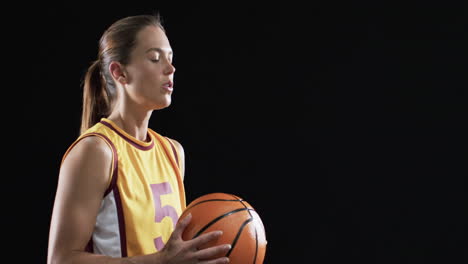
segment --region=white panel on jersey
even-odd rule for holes
[[[119,225],[118,215],[117,208],[115,201],[114,191],[110,191],[107,195],[103,200],[101,204],[100,210],[98,214],[95,229],[93,235],[93,247],[94,253],[100,254],[113,257],[122,257],[120,238]]]

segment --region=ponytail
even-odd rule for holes
[[[160,27],[164,32],[164,28],[161,24],[159,13],[152,15],[140,15],[123,18],[113,23],[104,33],[100,38],[99,45],[98,60],[94,61],[88,69],[84,77],[83,92],[83,103],[80,133],[81,134],[101,120],[101,118],[109,116],[111,113],[113,105],[117,99],[117,87],[108,69],[111,62],[116,61],[124,65],[128,63],[130,59],[130,54],[136,43],[136,37],[138,32],[143,28],[147,26],[155,26]]]
[[[110,111],[109,99],[107,93],[104,80],[101,74],[100,65],[100,60],[95,60],[92,64],[88,69],[86,73],[84,78],[83,93],[83,99],[82,118],[81,123],[80,134],[84,133],[87,129],[91,127],[98,122],[99,122],[101,118],[107,116]]]

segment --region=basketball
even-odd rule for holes
[[[223,244],[231,244],[231,249],[225,256],[230,258],[230,264],[244,264],[248,263],[261,264],[263,263],[266,251],[266,243],[267,245],[265,230],[261,218],[251,205],[240,197],[231,194],[223,193],[211,193],[199,197],[191,202],[182,213],[180,219],[183,219],[189,212],[193,217],[181,236],[185,240],[189,240],[208,232],[220,230],[224,233],[216,240],[205,244],[201,249]],[[224,256],[215,256],[219,258]]]

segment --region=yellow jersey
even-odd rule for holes
[[[173,231],[180,215],[186,206],[185,192],[179,164],[180,156],[171,139],[161,135],[149,128],[147,133],[150,140],[143,142],[125,132],[109,119],[102,118],[100,122],[87,130],[74,141],[64,155],[62,161],[77,142],[86,137],[97,136],[104,140],[113,151],[113,166],[109,180],[108,187],[104,194],[92,236],[86,249],[87,251],[114,257],[124,257],[154,253],[162,249]]]

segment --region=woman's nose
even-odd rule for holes
[[[176,69],[175,68],[173,64],[172,63],[168,63],[167,68],[166,66],[165,73],[166,75],[170,75],[174,73]]]

